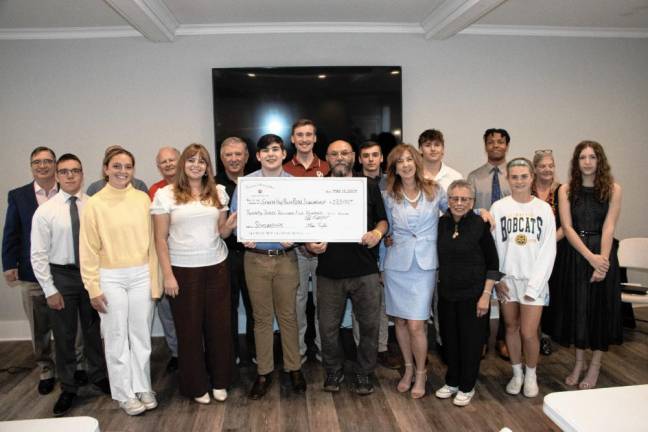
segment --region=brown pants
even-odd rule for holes
[[[286,255],[270,256],[249,252],[245,252],[244,261],[245,274],[254,317],[254,328],[258,373],[264,375],[274,371],[273,342],[273,318],[276,313],[281,335],[284,369],[290,371],[299,370],[301,366],[299,351],[296,311],[296,294],[299,284],[299,275],[295,251],[290,251]]]
[[[178,343],[179,375],[180,393],[188,397],[200,397],[210,390],[210,386],[217,389],[227,388],[232,382],[233,368],[232,345],[230,325],[231,306],[227,260],[215,265],[195,268],[171,267],[179,286],[179,294],[174,298],[169,298],[175,324]]]

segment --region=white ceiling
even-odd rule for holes
[[[0,0],[0,39],[37,38],[58,37],[99,37],[143,35],[154,41],[172,41],[177,35],[260,32],[324,32],[328,31],[421,33],[429,38],[444,39],[459,32],[487,34],[537,34],[632,37],[648,37],[648,0]]]

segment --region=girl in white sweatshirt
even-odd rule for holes
[[[538,393],[536,370],[539,353],[539,343],[538,330],[543,308],[549,301],[548,281],[552,271],[556,252],[556,238],[555,218],[551,208],[547,203],[531,195],[531,187],[534,177],[533,163],[524,158],[517,158],[510,161],[507,166],[507,178],[512,194],[494,203],[490,211],[496,223],[493,233],[500,263],[500,272],[506,274],[496,286],[506,327],[506,341],[510,354],[513,371],[513,376],[505,390],[510,394],[519,394],[524,385],[524,396],[535,397]],[[522,351],[526,362],[526,374],[522,371],[521,359]]]

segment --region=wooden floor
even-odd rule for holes
[[[376,374],[378,383],[374,394],[364,397],[356,396],[345,382],[341,392],[334,395],[321,391],[323,368],[314,360],[303,365],[309,387],[307,394],[300,396],[293,395],[288,387],[277,375],[269,394],[260,401],[250,401],[245,396],[255,372],[252,367],[240,367],[241,378],[233,387],[226,402],[201,406],[179,395],[175,375],[166,373],[167,352],[162,339],[155,338],[152,360],[153,387],[158,392],[159,408],[138,417],[127,417],[109,397],[100,395],[89,388],[82,389],[78,402],[69,415],[79,416],[88,415],[98,419],[102,431],[326,431],[497,431],[506,426],[515,431],[538,431],[559,430],[542,412],[542,394],[570,389],[563,382],[573,362],[573,350],[559,348],[551,356],[541,358],[538,374],[541,396],[532,399],[505,394],[504,388],[510,376],[510,365],[491,354],[483,361],[475,398],[470,406],[463,408],[454,407],[450,400],[440,400],[431,395],[416,401],[396,391],[398,372],[378,367]],[[27,342],[3,342],[0,346],[0,420],[9,420],[50,417],[52,408],[58,396],[58,389],[48,396],[40,396],[36,389],[38,374],[31,356],[31,345]],[[625,331],[625,344],[612,348],[605,356],[599,387],[648,384],[648,323],[638,323],[637,329]],[[443,384],[444,367],[435,355],[430,357],[428,391],[432,392]],[[648,308],[637,310],[639,318],[648,319]],[[10,366],[19,369],[6,371]]]

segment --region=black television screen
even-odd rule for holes
[[[273,133],[282,137],[288,151],[288,161],[294,151],[290,138],[292,123],[298,119],[305,118],[313,120],[317,127],[317,141],[314,152],[322,159],[325,155],[326,147],[332,140],[345,139],[356,147],[363,141],[371,139],[380,143],[385,156],[395,144],[401,141],[402,129],[401,66],[378,66],[328,67],[233,68],[212,68],[216,156],[220,152],[220,143],[229,136],[236,136],[246,140],[251,155],[248,166],[248,172],[259,167],[254,155],[256,142],[264,134]],[[219,159],[217,170],[223,169]]]

